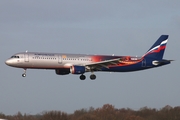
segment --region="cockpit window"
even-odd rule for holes
[[[19,56],[11,56],[11,58],[19,58]]]

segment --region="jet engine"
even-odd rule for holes
[[[70,72],[73,74],[81,74],[85,73],[85,66],[79,66],[75,65],[70,67]]]
[[[57,75],[66,75],[70,73],[70,69],[68,68],[59,68],[61,69],[56,69],[55,71]]]

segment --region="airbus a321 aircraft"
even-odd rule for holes
[[[66,75],[70,73],[73,74],[79,74],[81,80],[85,80],[86,78],[85,73],[87,72],[91,72],[90,79],[92,80],[96,79],[96,75],[93,73],[98,71],[109,72],[125,72],[143,70],[157,67],[165,65],[170,64],[172,60],[167,60],[163,59],[163,55],[168,41],[168,35],[161,35],[160,37],[154,44],[142,57],[122,56],[117,56],[111,55],[113,56],[101,55],[95,55],[77,54],[55,53],[50,53],[28,52],[23,52],[15,54],[12,57],[5,61],[6,64],[13,67],[22,68],[24,69],[24,73],[22,75],[24,78],[26,75],[26,70],[29,69],[50,69],[55,70],[56,75]]]

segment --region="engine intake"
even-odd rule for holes
[[[81,74],[85,73],[85,66],[78,66],[74,65],[76,66],[71,66],[70,68],[70,72],[73,74]]]

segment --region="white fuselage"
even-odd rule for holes
[[[68,68],[73,65],[83,65],[89,63],[93,62],[92,61],[91,57],[87,55],[81,55],[77,54],[77,55],[72,54],[68,54],[52,53],[37,53],[32,52],[28,53],[18,53],[14,55],[6,61],[6,64],[10,66],[21,68],[26,68],[43,69],[53,69],[64,68]]]

